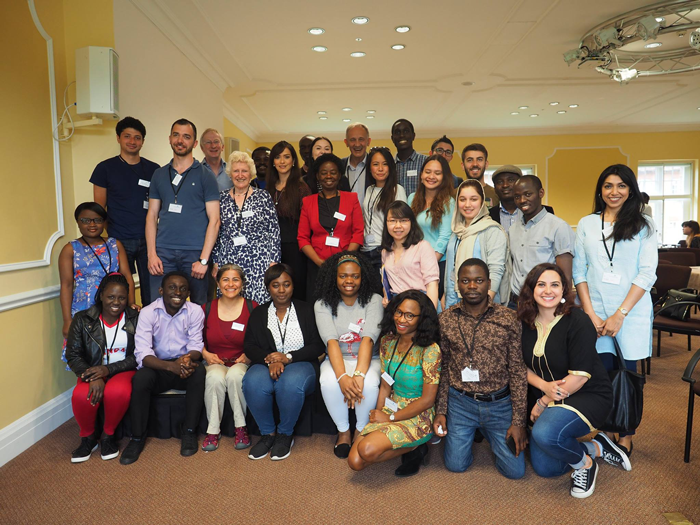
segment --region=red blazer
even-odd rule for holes
[[[356,243],[362,246],[364,239],[364,224],[362,210],[356,193],[340,191],[339,213],[346,215],[345,221],[338,220],[333,236],[339,238],[340,242],[338,248],[325,245],[326,238],[329,234],[321,225],[319,221],[319,214],[318,195],[310,195],[303,199],[297,238],[300,250],[305,246],[311,245],[319,257],[324,260],[334,254],[347,249],[350,243]]]

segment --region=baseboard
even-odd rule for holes
[[[0,467],[16,457],[61,425],[73,417],[71,399],[73,388],[71,388],[4,428],[0,432]]]

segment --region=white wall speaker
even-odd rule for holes
[[[90,46],[76,49],[76,83],[77,115],[93,115],[99,117],[109,117],[119,119],[118,66],[119,58],[114,49],[106,47]]]

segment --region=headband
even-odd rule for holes
[[[360,263],[357,257],[353,255],[344,255],[338,260],[337,267],[346,262],[353,262],[360,266]]]

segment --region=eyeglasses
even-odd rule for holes
[[[397,224],[400,224],[405,225],[410,223],[410,219],[406,218],[402,218],[400,219],[389,219],[387,220],[387,224],[393,226]]]
[[[81,218],[77,219],[83,224],[86,225],[93,223],[97,225],[101,225],[104,223],[104,219],[99,217],[97,218]]]
[[[220,145],[222,144],[220,140],[216,139],[216,140],[207,141],[203,142],[203,145],[207,146],[211,146],[213,145],[215,146]]]
[[[415,314],[407,312],[402,312],[401,310],[397,309],[394,313],[394,318],[397,319],[401,318],[403,316],[405,320],[409,322],[413,321],[415,317],[417,317]]]
[[[443,154],[448,156],[452,156],[454,152],[452,150],[440,148],[436,148],[432,151],[437,154]]]

